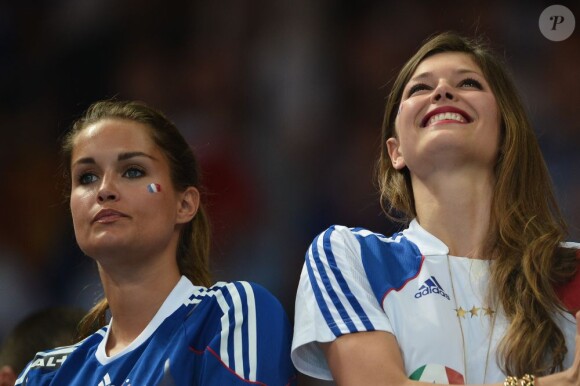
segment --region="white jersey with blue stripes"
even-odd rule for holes
[[[57,385],[100,386],[123,386],[152,385],[167,386],[188,385],[211,386],[234,385],[287,385],[295,383],[295,373],[289,357],[291,334],[290,324],[280,303],[264,287],[246,282],[218,283],[209,288],[195,286],[183,276],[144,331],[127,347],[113,356],[107,356],[105,348],[111,325],[104,327],[78,344],[38,353],[18,378],[16,385],[37,386]]]
[[[488,301],[489,261],[450,256],[448,246],[421,227],[417,221],[412,221],[406,230],[388,237],[360,228],[333,226],[316,237],[307,251],[296,299],[294,336],[292,347],[292,359],[298,370],[313,377],[330,380],[332,376],[317,342],[330,342],[344,334],[366,331],[385,331],[395,336],[402,352],[407,377],[417,380],[433,369],[443,369],[448,379],[460,384],[502,382],[506,376],[498,367],[496,357],[497,345],[505,333],[508,323],[502,311]],[[557,314],[555,319],[564,333],[568,346],[565,366],[571,365],[575,346],[575,318],[568,314]]]

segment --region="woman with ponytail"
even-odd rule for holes
[[[62,148],[72,216],[76,239],[82,251],[96,261],[105,296],[82,321],[80,329],[84,339],[75,345],[38,353],[18,378],[16,385],[124,385],[287,385],[294,381],[294,371],[289,356],[290,334],[289,322],[279,302],[261,286],[246,282],[218,283],[212,286],[208,265],[210,234],[207,217],[203,207],[197,163],[192,151],[176,127],[160,112],[140,102],[126,101],[103,101],[93,104],[65,137]]]

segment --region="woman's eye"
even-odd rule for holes
[[[96,181],[97,180],[97,176],[91,173],[82,173],[78,179],[79,184],[82,185],[86,185]]]
[[[430,89],[430,86],[427,85],[422,83],[420,83],[413,85],[409,90],[406,97],[409,97],[419,91],[428,90]]]
[[[468,87],[468,88],[472,87],[480,90],[483,88],[480,82],[476,80],[471,78],[466,78],[468,79],[465,79],[460,83],[460,87]]]
[[[132,168],[128,168],[124,173],[123,176],[131,179],[135,178],[139,178],[145,175],[144,171],[140,169],[135,167],[130,167]]]

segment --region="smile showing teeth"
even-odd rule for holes
[[[442,113],[433,115],[429,120],[426,126],[430,126],[440,121],[445,120],[453,120],[462,123],[466,123],[467,121],[466,120],[461,114],[449,112],[445,112],[447,113]]]

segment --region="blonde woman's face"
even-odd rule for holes
[[[395,122],[397,137],[387,140],[387,145],[393,166],[397,169],[408,167],[412,174],[429,173],[433,168],[451,166],[472,166],[492,168],[496,160],[498,151],[500,119],[497,103],[488,83],[479,67],[470,56],[464,53],[449,52],[434,55],[421,62],[404,89],[398,113]]]

